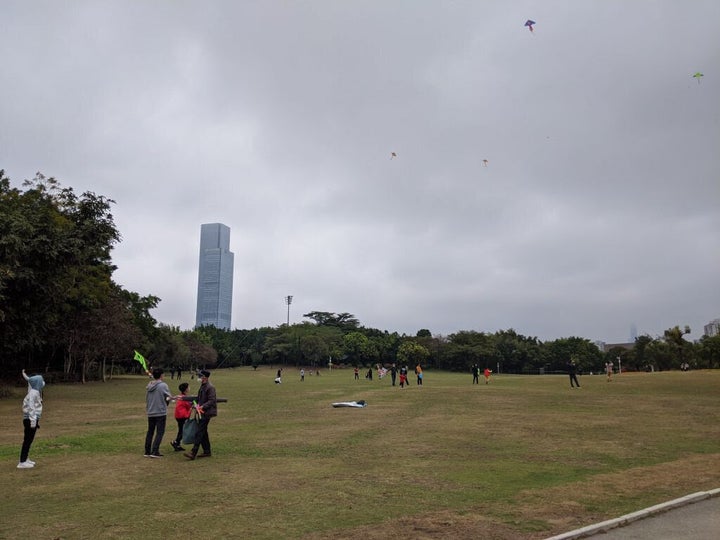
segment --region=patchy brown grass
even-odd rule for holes
[[[48,387],[45,396],[45,414],[31,456],[39,465],[33,470],[15,470],[21,437],[20,392],[0,403],[0,461],[4,464],[2,502],[7,519],[0,522],[0,538],[13,538],[17,531],[34,538],[167,538],[199,533],[220,538],[274,539],[278,538],[370,540],[400,536],[422,539],[456,538],[539,539],[690,493],[720,486],[719,420],[720,372],[672,373],[624,375],[607,384],[602,376],[581,378],[582,390],[570,390],[565,377],[493,377],[492,384],[472,387],[469,375],[427,372],[425,387],[391,388],[388,381],[353,382],[351,372],[339,372],[299,382],[286,373],[284,385],[273,385],[274,370],[220,370],[212,376],[221,396],[230,398],[210,425],[215,457],[190,463],[164,445],[164,460],[142,458],[144,431],[144,379],[130,378],[86,385]],[[364,409],[332,409],[331,401],[366,398],[370,405]],[[175,430],[170,419],[166,442]]]

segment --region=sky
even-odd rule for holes
[[[611,343],[629,341],[633,331],[655,337],[674,325],[691,326],[690,339],[700,339],[704,325],[720,316],[720,3],[715,0],[438,1],[434,0],[58,1],[0,1],[0,166],[16,188],[38,171],[80,194],[87,191],[113,199],[112,213],[123,240],[113,249],[114,280],[128,290],[162,298],[153,315],[158,321],[190,330],[195,324],[200,225],[219,222],[229,226],[235,262],[232,327],[246,329],[287,323],[286,296],[291,295],[290,324],[300,323],[309,311],[350,312],[366,327],[414,335],[422,328],[443,336],[464,330],[487,332],[509,329],[543,340],[574,336]]]

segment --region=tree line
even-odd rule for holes
[[[88,191],[79,195],[53,178],[40,174],[22,183],[22,189],[14,188],[0,169],[0,362],[6,375],[26,368],[46,373],[51,379],[86,381],[139,370],[141,366],[133,361],[133,350],[141,351],[152,365],[168,368],[255,366],[285,364],[301,366],[363,366],[403,364],[468,372],[473,364],[507,373],[547,373],[563,371],[568,360],[573,357],[582,372],[600,371],[607,360],[620,360],[625,369],[677,369],[682,366],[720,368],[720,336],[706,337],[696,344],[684,339],[690,328],[675,326],[659,337],[640,336],[631,349],[614,349],[604,353],[588,339],[573,336],[544,342],[509,329],[496,332],[460,331],[447,336],[435,335],[423,328],[413,336],[364,327],[352,314],[315,311],[302,315],[306,320],[299,324],[231,331],[208,327],[185,330],[156,321],[150,312],[161,302],[157,295],[140,296],[113,281],[112,248],[122,240],[110,210],[115,201]]]

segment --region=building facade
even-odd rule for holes
[[[230,228],[220,223],[201,224],[196,320],[196,326],[215,326],[216,328],[230,330],[231,324],[233,281],[234,254],[229,250],[230,234]]]
[[[712,337],[720,334],[720,319],[715,319],[704,326],[704,336]]]

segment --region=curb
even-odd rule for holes
[[[578,529],[545,539],[548,540],[571,540],[589,537],[599,533],[605,533],[612,529],[624,526],[636,521],[643,519],[680,507],[713,497],[720,496],[720,487],[712,490],[703,492],[699,492],[676,499],[616,518]]]

